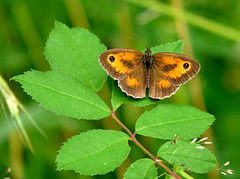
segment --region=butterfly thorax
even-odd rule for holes
[[[143,57],[143,63],[146,68],[146,77],[145,79],[146,83],[146,87],[149,87],[150,83],[149,85],[150,81],[150,70],[152,67],[154,59],[151,51],[150,48],[147,48]]]
[[[153,63],[153,56],[151,51],[150,48],[146,48],[148,49],[146,50],[144,55],[143,58],[143,62],[144,66],[148,69],[150,69]]]

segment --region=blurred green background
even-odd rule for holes
[[[133,147],[130,157],[116,171],[103,176],[85,177],[70,171],[55,171],[55,157],[62,143],[72,136],[82,131],[97,128],[113,129],[120,130],[118,126],[109,118],[97,121],[92,121],[68,119],[45,110],[24,93],[19,84],[9,79],[14,76],[29,70],[34,69],[45,71],[50,68],[43,55],[44,45],[54,25],[55,19],[71,27],[79,26],[87,28],[99,37],[108,48],[134,48],[142,51],[146,46],[150,46],[160,39],[160,43],[172,42],[181,39],[185,41],[184,54],[191,56],[198,60],[202,67],[199,75],[188,83],[182,86],[178,92],[172,98],[164,100],[172,103],[193,105],[214,115],[216,120],[211,129],[205,133],[214,143],[210,148],[215,154],[220,166],[230,160],[229,168],[235,170],[235,174],[224,176],[215,171],[207,175],[193,175],[197,178],[239,178],[240,160],[239,154],[240,148],[240,43],[240,0],[234,0],[186,0],[162,0],[156,1],[146,0],[52,0],[0,0],[0,73],[6,81],[15,95],[47,135],[47,139],[43,137],[27,119],[25,114],[21,116],[35,152],[34,154],[24,145],[19,137],[18,129],[8,111],[6,117],[3,113],[6,109],[0,111],[0,177],[10,176],[17,179],[30,178],[121,178],[130,164],[136,160],[145,156],[135,145],[129,144]],[[153,107],[137,108],[130,104],[125,104],[120,107],[118,114],[123,122],[133,131],[136,119],[144,110]],[[154,154],[163,141],[146,138],[139,138],[142,142]],[[109,89],[107,84],[99,94],[109,103]],[[142,42],[130,35],[135,34],[145,42]],[[11,166],[10,174],[5,171]],[[4,101],[2,94],[0,100]]]

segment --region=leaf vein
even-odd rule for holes
[[[80,158],[79,158],[68,163],[65,163],[67,164],[60,166],[63,168],[66,166],[79,161],[82,160],[84,160],[85,159],[101,153],[103,151],[121,142],[125,140],[126,139],[122,139],[118,141],[117,141],[110,145],[106,147],[101,150],[99,150],[96,152],[92,154],[90,154],[84,157]]]
[[[46,86],[35,82],[24,80],[22,79],[21,81],[29,83],[45,88],[61,94],[71,97],[80,101],[82,101],[86,103],[97,107],[105,111],[110,112],[104,108],[103,107],[98,105],[91,102],[78,97],[70,94],[68,93],[66,93],[62,91],[57,90],[51,87]]]
[[[138,129],[138,131],[143,130],[147,128],[155,127],[163,125],[172,124],[176,123],[185,122],[193,120],[199,120],[204,118],[206,117],[196,117],[198,118],[185,119],[176,121],[172,121],[156,124],[148,125]]]
[[[67,34],[64,32],[64,35],[68,44],[69,44],[69,46],[72,50],[74,55],[76,58],[77,63],[83,68],[80,68],[80,71],[81,69],[83,73],[88,80],[91,86],[93,87],[91,88],[95,90],[94,86],[92,82],[92,79],[91,81],[85,69],[83,64],[82,64],[80,60],[77,59],[81,59],[77,54],[76,50],[77,51],[74,47],[73,47],[68,38]]]
[[[203,161],[209,163],[215,164],[215,163],[210,161],[199,158],[194,157],[190,156],[182,155],[178,154],[174,154],[175,156],[182,157],[188,159],[190,158],[191,159]],[[164,155],[168,155],[172,158],[173,153],[162,153]],[[159,155],[160,156],[161,156],[161,152]]]

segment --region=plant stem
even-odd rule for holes
[[[120,120],[116,117],[116,116],[114,111],[111,111],[111,115],[116,122],[130,135],[128,136],[131,136],[132,138],[133,134]]]
[[[171,174],[171,176],[176,178],[177,179],[181,179],[181,177],[180,177],[172,171],[165,165],[160,161],[162,160],[160,160],[151,153],[140,143],[139,142],[135,137],[135,133],[133,133],[119,120],[116,116],[114,111],[111,111],[111,115],[114,120],[128,133],[134,143],[141,149],[151,158],[154,160],[154,163],[159,164],[161,166],[167,171]]]

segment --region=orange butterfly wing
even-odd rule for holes
[[[148,86],[149,86],[149,96],[152,98],[162,99],[166,97],[168,97],[175,93],[181,84],[185,83],[188,81],[197,74],[200,69],[200,64],[195,60],[191,58],[184,55],[172,53],[158,53],[153,55],[154,60],[152,68],[150,70],[150,78]]]
[[[143,66],[142,61],[143,57],[143,53],[139,51],[131,49],[124,49],[121,48],[117,49],[112,49],[102,53],[99,57],[99,59],[100,63],[110,76],[116,80],[118,80],[118,84],[122,90],[123,91],[127,93],[127,95],[129,95],[135,98],[142,98],[146,96],[146,68]]]

